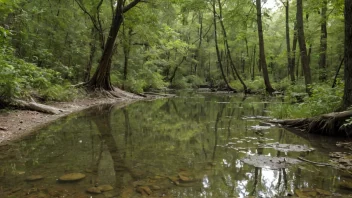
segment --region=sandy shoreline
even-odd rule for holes
[[[0,146],[8,144],[12,142],[20,139],[29,135],[36,130],[60,118],[68,115],[75,112],[81,111],[88,108],[99,105],[106,104],[126,104],[126,105],[135,101],[140,100],[139,98],[134,99],[128,98],[113,98],[100,97],[96,98],[88,98],[80,99],[70,102],[56,102],[49,105],[63,110],[65,110],[61,113],[56,115],[47,114],[35,111],[25,110],[12,110],[0,113]]]

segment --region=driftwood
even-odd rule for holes
[[[352,128],[344,125],[345,124],[345,120],[352,117],[352,111],[344,111],[342,112],[335,112],[327,114],[322,115],[317,117],[302,119],[279,120],[269,120],[268,122],[282,125],[289,128],[293,128],[303,130],[309,133],[313,133],[317,134],[335,136],[349,136],[352,132]]]
[[[36,111],[51,114],[59,114],[63,112],[63,110],[50,106],[42,104],[37,103],[34,101],[29,102],[22,100],[15,99],[10,103],[14,106],[20,107],[22,108]]]
[[[314,164],[318,166],[332,166],[332,164],[326,163],[316,162],[306,159],[302,157],[298,157],[298,159],[309,163]]]

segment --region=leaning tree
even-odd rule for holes
[[[110,78],[111,63],[111,59],[114,49],[114,45],[120,28],[123,21],[123,15],[132,8],[138,4],[142,0],[134,0],[125,6],[125,0],[118,0],[115,8],[114,15],[108,36],[105,43],[105,47],[99,62],[97,69],[92,77],[85,85],[89,90],[100,90],[113,91],[114,89],[111,83]]]

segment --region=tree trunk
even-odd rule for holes
[[[283,3],[285,7],[286,17],[286,40],[287,54],[288,68],[288,72],[291,79],[291,83],[294,84],[295,80],[294,71],[294,66],[292,66],[292,58],[290,42],[290,38],[289,21],[289,0],[286,0],[286,5]]]
[[[65,111],[62,110],[51,106],[50,106],[38,103],[37,103],[33,100],[30,102],[29,102],[22,100],[15,99],[11,101],[11,105],[14,106],[26,109],[32,110],[49,114],[59,114]]]
[[[326,61],[327,40],[327,14],[326,16],[327,10],[327,0],[323,0],[323,7],[321,10],[321,28],[320,47],[320,56],[319,61],[320,75],[319,77],[322,82],[326,81],[327,80]]]
[[[200,26],[198,30],[199,41],[198,46],[196,53],[196,57],[198,61],[198,63],[196,63],[194,67],[195,75],[197,75],[198,67],[200,64],[202,67],[202,60],[201,53],[200,53],[202,49],[201,50],[203,38],[203,13],[199,11],[198,16],[199,14],[198,18]]]
[[[352,105],[352,0],[345,0],[345,9],[344,13],[345,17],[345,55],[344,60],[345,64],[344,71],[344,90],[343,103],[342,108],[346,108]]]
[[[93,63],[96,50],[96,46],[95,37],[96,33],[94,32],[96,31],[94,27],[93,26],[91,31],[92,41],[90,43],[90,53],[88,62],[85,70],[84,77],[84,82],[88,82],[90,78],[90,75]]]
[[[339,66],[335,74],[335,75],[333,82],[332,87],[333,89],[336,85],[337,79],[338,76],[343,63],[344,63],[344,57],[341,61]]]
[[[309,65],[309,61],[307,53],[307,49],[306,47],[304,31],[303,20],[303,11],[302,0],[297,0],[297,15],[296,15],[298,34],[298,41],[300,49],[301,58],[301,62],[304,74],[305,79],[306,91],[309,95],[311,95],[311,91],[310,86],[312,84],[310,67]]]
[[[257,16],[258,35],[259,39],[259,54],[260,54],[259,58],[260,66],[262,70],[266,91],[270,94],[271,94],[275,91],[272,87],[270,83],[267,67],[266,59],[265,55],[264,44],[263,32],[262,25],[261,6],[261,0],[256,0]]]
[[[254,81],[255,77],[255,71],[256,57],[256,45],[254,45],[253,50],[252,66],[252,73],[251,80]]]
[[[225,45],[227,52],[228,60],[230,61],[230,65],[231,65],[233,71],[235,72],[236,76],[239,80],[243,87],[244,91],[244,93],[248,93],[249,91],[246,85],[239,74],[234,64],[231,53],[228,43],[227,39],[227,35],[225,27],[223,23],[222,12],[222,8],[220,0],[218,0],[219,8],[219,17],[220,25],[221,25],[224,38]]]
[[[135,0],[123,8],[124,0],[118,0],[116,8],[115,13],[110,29],[108,37],[106,41],[105,47],[97,69],[92,78],[88,81],[86,85],[88,89],[93,90],[97,89],[110,91],[114,90],[110,80],[111,61],[112,53],[113,55],[114,44],[116,40],[120,27],[123,21],[123,13],[126,12],[140,2],[142,0]]]
[[[186,57],[184,56],[179,64],[177,65],[176,66],[172,74],[172,75],[169,80],[169,81],[171,85],[173,81],[176,76],[176,73],[179,67],[180,65],[181,67],[181,65],[186,59]]]
[[[291,64],[291,68],[290,72],[291,80],[292,84],[294,84],[296,79],[295,78],[295,74],[296,60],[296,56],[297,40],[298,39],[297,32],[297,25],[295,21],[294,28],[294,34],[292,50]],[[298,69],[298,66],[297,67]]]
[[[220,68],[223,79],[228,89],[232,91],[234,91],[236,90],[232,88],[228,82],[225,75],[222,63],[220,52],[218,44],[217,33],[216,16],[216,11],[215,6],[216,2],[217,1],[213,0],[212,4],[213,10],[213,14],[214,30],[215,44],[217,56],[219,68]]]
[[[125,31],[125,30],[123,27],[123,31],[124,39],[123,43],[124,61],[124,68],[123,72],[124,88],[127,79],[128,71],[128,66],[130,54],[131,45],[132,41],[132,29],[130,28],[128,29],[128,33],[126,36]]]

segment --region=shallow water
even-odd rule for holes
[[[29,138],[5,147],[0,147],[0,197],[141,197],[148,194],[152,197],[277,197],[293,195],[297,189],[319,189],[331,192],[333,197],[339,194],[346,196],[351,192],[338,186],[342,180],[350,180],[349,175],[331,167],[320,167],[307,163],[289,164],[283,168],[272,169],[262,164],[261,168],[244,163],[243,159],[249,156],[264,155],[262,156],[292,158],[303,157],[312,161],[329,162],[328,152],[338,150],[332,143],[337,141],[324,137],[309,137],[311,141],[280,128],[272,127],[264,129],[257,126],[260,121],[256,116],[267,116],[267,109],[271,106],[275,106],[279,101],[274,100],[265,102],[257,97],[242,98],[238,95],[184,94],[176,98],[137,102],[123,108],[111,105],[96,107],[64,118],[40,130]],[[314,152],[284,152],[261,146],[268,143],[297,144],[315,148]],[[110,184],[114,190],[95,195],[86,193],[87,188],[104,184]],[[68,173],[82,173],[86,175],[84,179],[74,182],[60,182],[57,178]],[[43,179],[36,181],[25,181],[30,175],[42,175]]]

